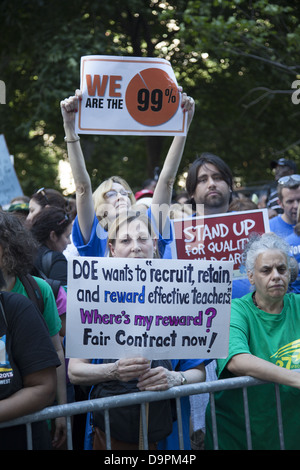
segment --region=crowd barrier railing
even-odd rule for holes
[[[245,425],[248,449],[252,451],[251,432],[251,424],[250,426],[247,392],[248,387],[265,384],[266,382],[248,376],[244,376],[208,382],[173,387],[165,391],[146,392],[148,391],[83,401],[62,405],[48,407],[38,412],[9,421],[0,423],[0,429],[5,427],[23,424],[26,424],[27,436],[27,449],[32,450],[32,439],[31,424],[35,422],[46,420],[52,420],[58,417],[66,417],[67,423],[67,449],[72,451],[72,424],[71,417],[78,414],[83,414],[101,409],[104,409],[105,421],[105,428],[107,449],[111,450],[111,441],[109,421],[109,409],[136,404],[141,404],[141,410],[142,432],[144,444],[144,449],[148,451],[146,404],[154,401],[158,401],[166,399],[175,399],[178,425],[179,449],[184,449],[180,398],[186,396],[208,393],[210,397],[212,422],[212,426],[214,449],[218,451],[218,439],[216,418],[214,397],[214,393],[218,391],[242,388],[243,394],[245,417]],[[280,442],[280,449],[284,450],[284,442],[279,385],[274,384],[276,392],[277,413],[278,423],[278,431]]]

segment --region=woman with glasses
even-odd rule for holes
[[[72,234],[74,243],[80,255],[85,256],[105,256],[107,248],[107,228],[120,212],[129,208],[136,202],[129,186],[124,180],[116,176],[111,177],[105,181],[92,193],[91,181],[86,168],[79,137],[75,132],[75,116],[78,109],[78,102],[81,98],[81,92],[77,90],[75,96],[66,99],[61,102],[61,109],[68,151],[68,155],[76,187],[77,216],[75,220]],[[173,140],[157,183],[149,216],[158,222],[161,210],[157,207],[163,205],[170,206],[173,185],[185,145],[186,137],[176,136]],[[162,226],[157,229],[159,236],[159,249],[162,257],[166,246],[171,240],[170,226],[166,228]],[[183,112],[187,112],[187,124],[189,128],[194,112],[194,100],[183,93],[182,98],[182,106]],[[164,225],[165,219],[160,224]]]

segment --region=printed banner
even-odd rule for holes
[[[90,359],[118,359],[124,357],[142,356],[150,359],[164,359],[223,358],[228,356],[230,310],[233,262],[193,261],[177,260],[79,257],[68,260],[66,356]]]
[[[186,135],[186,115],[182,111],[180,104],[181,99],[175,75],[169,62],[165,59],[110,56],[83,56],[81,60],[81,82],[80,86],[83,96],[76,118],[76,131],[83,134],[156,135]]]
[[[181,220],[174,220],[174,232],[176,241],[172,248],[174,258],[190,260],[205,260],[232,261],[234,264],[233,278],[246,277],[246,274],[241,267],[241,255],[249,239],[249,235],[253,232],[261,234],[269,231],[269,221],[267,209],[260,209],[260,210],[236,212],[190,218]]]

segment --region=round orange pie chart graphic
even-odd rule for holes
[[[125,97],[127,110],[133,119],[139,123],[146,126],[156,126],[164,124],[172,118],[178,109],[179,101],[179,96],[178,87],[165,71],[157,68],[148,68],[136,74],[128,84]]]

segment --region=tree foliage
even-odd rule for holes
[[[226,159],[236,175],[245,183],[270,178],[269,161],[275,158],[289,156],[300,162],[299,140],[296,126],[298,110],[291,100],[291,85],[300,73],[299,49],[300,44],[299,7],[298,2],[254,0],[196,0],[160,1],[124,0],[120,2],[90,2],[83,0],[2,0],[0,4],[1,27],[0,46],[0,79],[6,83],[7,104],[0,108],[0,133],[4,134],[10,151],[15,157],[16,170],[25,194],[31,194],[38,186],[57,186],[57,166],[59,159],[67,159],[59,104],[60,100],[72,94],[79,85],[80,56],[93,54],[148,56],[159,56],[170,60],[180,85],[196,100],[196,112],[190,131],[181,167],[182,172],[201,151],[211,151]],[[153,137],[149,138],[114,136],[85,136],[81,139],[88,168],[94,185],[111,174],[119,174],[127,179],[132,186],[138,188],[145,178],[152,175],[154,166],[162,165],[171,138]]]

